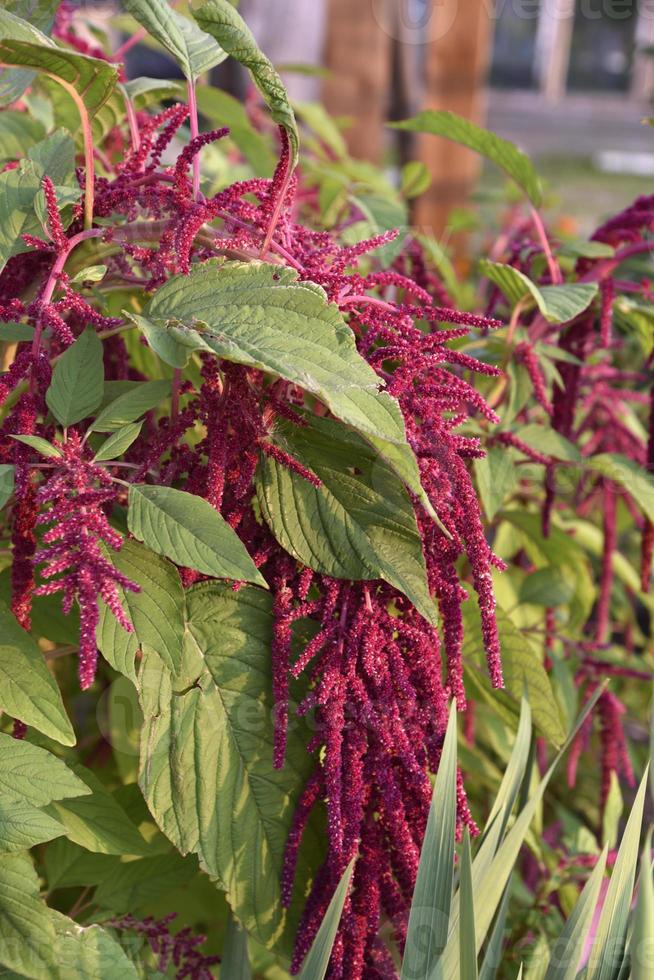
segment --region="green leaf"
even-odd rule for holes
[[[4,507],[11,497],[14,490],[15,468],[12,464],[0,464],[0,509]]]
[[[630,963],[632,980],[647,980],[651,971],[651,952],[654,948],[654,883],[651,854],[652,832],[650,827],[641,856],[638,895],[634,918],[632,938],[630,944]]]
[[[586,458],[584,462],[590,469],[613,481],[622,487],[636,503],[650,521],[654,522],[654,477],[641,466],[630,459],[620,454],[606,453]]]
[[[549,678],[543,666],[541,656],[530,644],[523,633],[514,623],[508,614],[498,605],[496,609],[496,615],[502,650],[502,661],[506,692],[493,692],[494,697],[510,696],[516,705],[520,702],[526,690],[536,727],[555,746],[561,745],[565,738],[559,710]],[[470,600],[463,607],[465,634],[463,649],[464,662],[475,664],[484,672],[485,656],[479,614]]]
[[[276,163],[276,158],[271,149],[270,143],[254,128],[242,103],[227,92],[208,85],[201,85],[196,93],[199,111],[216,128],[229,126],[229,137],[243,154],[257,175],[267,177],[272,176]]]
[[[55,841],[45,850],[44,861],[48,890],[53,891],[60,888],[97,885],[106,878],[114,874],[121,860],[118,856],[92,853],[63,837]]]
[[[5,799],[4,795],[0,793],[0,851],[5,859],[4,854],[27,849],[35,845],[49,841],[65,834],[65,828],[56,820],[41,810],[26,802]]]
[[[48,457],[59,458],[63,457],[61,451],[46,440],[38,436],[22,435],[18,435],[10,434],[10,437],[34,449],[42,455]]]
[[[314,570],[333,577],[360,580],[381,578],[405,594],[428,621],[436,623],[436,606],[429,593],[424,558],[413,507],[401,482],[390,467],[357,435],[340,424],[330,420],[304,415],[307,426],[279,423],[274,440],[322,481],[322,486],[316,487],[272,458],[263,455],[257,481],[257,491],[263,517],[284,549]]]
[[[475,459],[474,464],[478,490],[488,520],[492,521],[501,508],[506,498],[510,496],[517,484],[517,475],[515,465],[510,453],[505,449],[497,447],[491,447],[483,458]]]
[[[286,130],[292,150],[292,166],[296,165],[298,159],[299,139],[296,120],[284,84],[270,61],[259,48],[251,32],[241,17],[228,0],[205,0],[200,6],[193,10],[193,15],[202,29],[213,36],[225,52],[247,68],[255,84],[269,107],[274,121]]]
[[[5,0],[4,7],[12,14],[27,20],[45,34],[50,33],[59,4],[59,0]],[[34,72],[23,69],[5,69],[0,76],[0,106],[6,106],[16,101],[32,83],[35,77]]]
[[[519,597],[519,603],[534,604],[546,607],[557,607],[565,604],[571,599],[574,592],[574,587],[570,581],[564,577],[558,569],[549,567],[532,571],[526,575],[520,588]]]
[[[228,56],[210,35],[201,30],[195,23],[171,8],[166,0],[125,0],[124,7],[177,61],[187,79],[193,83],[200,76],[223,61]]]
[[[304,732],[290,731],[285,764],[281,770],[272,770],[274,704],[271,689],[270,647],[272,640],[272,602],[269,593],[247,586],[236,591],[220,583],[206,582],[187,591],[188,624],[181,675],[175,681],[152,654],[145,654],[140,679],[140,695],[145,720],[141,740],[140,788],[160,828],[182,854],[197,853],[202,869],[220,881],[232,910],[249,934],[266,945],[276,942],[284,926],[285,913],[281,905],[280,879],[286,842],[297,798],[313,765],[304,746]]]
[[[142,428],[143,422],[139,421],[132,423],[128,423],[116,431],[106,439],[94,457],[94,462],[98,462],[114,460],[118,459],[133,443],[138,437]]]
[[[615,253],[614,247],[607,243],[596,241],[573,240],[566,242],[557,249],[559,255],[565,257],[594,259],[605,258],[611,258]]]
[[[461,976],[469,980],[477,980],[478,974],[475,931],[475,911],[474,894],[472,878],[472,865],[469,829],[465,829],[461,858],[460,885],[460,907],[461,925],[459,934],[460,948]]]
[[[523,696],[521,700],[519,724],[508,765],[505,771],[487,820],[487,827],[491,828],[496,817],[500,824],[502,834],[504,833],[525,778],[530,755],[530,748],[532,736],[532,714],[529,701]],[[484,841],[488,836],[488,830],[484,834]]]
[[[606,866],[608,847],[605,846],[574,907],[552,949],[544,980],[575,980],[579,964],[598,900]]]
[[[481,273],[497,285],[513,306],[527,299],[534,302],[545,319],[551,323],[564,323],[573,319],[587,309],[598,293],[597,283],[568,283],[557,285],[537,286],[526,275],[510,266],[483,259],[479,262]]]
[[[51,913],[39,896],[39,881],[28,856],[20,853],[6,856],[0,862],[0,964],[21,976],[41,980],[51,980],[59,975],[55,930]]]
[[[81,270],[70,279],[70,284],[79,283],[84,283],[89,282],[96,283],[101,281],[107,273],[107,265],[91,265]]]
[[[19,626],[9,608],[0,600],[0,704],[8,714],[61,743],[70,746],[75,744],[75,735],[65,710],[58,687],[44,660],[43,654],[32,637]]]
[[[75,182],[75,144],[68,131],[60,128],[56,130],[45,139],[31,147],[26,155],[34,162],[38,172],[42,175],[48,175],[56,186],[60,189]]]
[[[221,971],[232,980],[252,980],[253,975],[248,953],[248,939],[247,934],[230,913],[221,962]]]
[[[400,980],[419,976],[427,978],[431,976],[448,941],[449,923],[453,884],[457,801],[457,736],[456,703],[451,707],[422,848],[407,930],[407,936]]]
[[[83,101],[89,116],[94,115],[111,95],[118,77],[118,70],[106,61],[85,56],[70,49],[61,47],[27,21],[15,16],[5,9],[0,11],[0,62],[9,67],[24,68],[44,73],[78,92]]]
[[[255,367],[292,382],[321,399],[336,416],[362,433],[420,498],[430,514],[434,512],[421,487],[417,462],[407,442],[404,421],[396,400],[380,389],[380,378],[356,351],[354,335],[335,305],[327,302],[323,289],[310,282],[299,282],[293,270],[259,262],[240,263],[211,260],[193,267],[189,275],[173,277],[157,290],[143,317],[130,316],[141,330],[148,321],[148,342],[164,361],[173,339],[177,358],[181,349],[210,351],[222,358]],[[180,366],[178,359],[170,359],[172,366]]]
[[[393,128],[442,136],[452,141],[468,147],[493,162],[516,182],[535,206],[540,206],[542,199],[542,191],[539,179],[529,158],[512,143],[452,112],[426,110],[407,120],[388,124]]]
[[[139,543],[129,539],[124,541],[119,553],[106,554],[116,567],[141,589],[138,593],[117,588],[123,606],[134,628],[134,633],[129,633],[124,630],[104,603],[100,601],[100,617],[96,635],[99,649],[115,669],[136,683],[135,657],[139,647],[148,648],[155,652],[173,673],[177,673],[180,665],[185,624],[185,598],[178,572],[172,564]]]
[[[12,161],[27,155],[29,147],[45,136],[42,125],[24,112],[5,110],[0,113],[0,162]]]
[[[29,857],[23,854],[5,856],[0,864],[0,965],[13,972],[8,975],[36,980],[137,980],[139,974],[117,942],[100,926],[83,927],[68,917],[46,906],[39,896],[39,881]]]
[[[649,776],[646,770],[635,798],[625,829],[606,894],[588,962],[588,980],[612,980],[615,976],[615,967],[620,961],[626,942],[627,929],[633,894],[644,805]]]
[[[122,83],[122,87],[136,109],[141,110],[147,108],[151,105],[160,103],[168,99],[179,99],[184,97],[184,87],[181,82],[141,76]]]
[[[400,189],[403,195],[410,199],[419,196],[427,190],[431,184],[432,180],[430,172],[427,166],[421,161],[415,160],[408,163],[402,168]]]
[[[43,228],[41,210],[42,194],[42,176],[47,173],[53,180],[59,203],[77,200],[81,193],[78,186],[69,187],[74,178],[74,146],[69,135],[62,130],[57,130],[44,140],[32,146],[28,153],[28,158],[20,161],[18,167],[0,174],[0,271],[11,256],[29,250],[21,236],[28,233],[43,236]],[[70,223],[71,209],[66,207],[62,213],[64,225]]]
[[[332,949],[349,889],[356,859],[352,859],[343,874],[331,899],[314,940],[304,961],[299,976],[299,980],[324,980],[329,965]]]
[[[11,343],[15,342],[32,341],[34,334],[34,328],[27,324],[19,323],[10,322],[0,324],[0,342],[4,342]]]
[[[120,395],[103,409],[90,427],[90,431],[101,432],[112,432],[141,417],[147,412],[154,409],[170,394],[171,386],[170,382],[165,380],[140,383],[134,388]]]
[[[219,513],[205,500],[195,495],[169,487],[134,484],[129,487],[127,520],[130,532],[154,551],[169,558],[182,567],[189,567],[211,576],[255,583],[267,588],[265,581],[256,568],[240,539]]]
[[[70,918],[50,909],[57,934],[56,949],[60,972],[58,976],[67,980],[138,980],[142,975],[116,940],[104,929],[99,925],[81,926]]]
[[[0,792],[6,801],[27,802],[37,807],[45,805],[55,800],[86,795],[92,791],[66,764],[50,752],[26,741],[13,739],[10,735],[0,733]]]
[[[156,855],[120,864],[111,875],[106,876],[95,891],[94,900],[100,907],[119,913],[136,911],[147,906],[173,890],[189,883],[198,873],[197,861],[172,852]]]
[[[580,461],[581,455],[577,447],[555,430],[550,427],[534,423],[515,429],[515,435],[531,448],[539,452],[557,459],[572,462]]]
[[[103,345],[93,327],[88,327],[62,355],[55,365],[51,383],[46,393],[46,402],[51,412],[65,429],[90,415],[102,401],[104,380],[103,353]]]
[[[52,809],[58,819],[65,826],[67,835],[70,840],[91,851],[104,854],[131,855],[145,855],[149,853],[149,846],[139,831],[116,800],[91,771],[81,766],[75,766],[74,771],[92,791],[89,795],[52,804]]]

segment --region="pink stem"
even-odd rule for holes
[[[198,113],[194,79],[188,79],[188,95],[189,115],[191,138],[194,139],[199,135],[198,118]],[[198,200],[199,196],[200,180],[200,150],[194,156],[192,161],[193,175],[193,196],[194,200]]]
[[[75,247],[83,241],[95,237],[100,237],[106,232],[103,228],[85,230],[72,237],[68,242],[66,249],[59,253],[53,265],[40,298],[41,305],[44,306],[50,303],[59,277],[70,254]],[[41,339],[43,327],[42,318],[38,317],[32,344],[32,357],[35,362],[40,352]]]
[[[554,284],[561,284],[564,280],[560,269],[553,255],[546,231],[540,215],[535,207],[531,207],[530,211],[535,228],[543,249],[547,262],[551,279]]]
[[[126,111],[130,132],[132,147],[135,152],[140,148],[140,134],[135,109],[130,98],[129,98],[125,92],[125,101]]]
[[[141,28],[134,34],[117,49],[113,56],[113,63],[120,63],[126,53],[143,40],[147,36],[148,32],[146,28]]]

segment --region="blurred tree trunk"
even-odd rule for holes
[[[428,42],[426,55],[424,108],[453,111],[479,124],[484,125],[486,110],[485,85],[489,62],[491,41],[491,5],[479,0],[430,0],[432,18],[427,26]],[[413,220],[422,230],[439,238],[443,235],[451,209],[464,205],[481,169],[481,159],[469,150],[443,139],[421,134],[417,141],[417,155],[431,171],[433,182],[429,190],[416,201]]]
[[[362,4],[348,0],[328,0],[328,18],[326,34],[325,64],[330,74],[325,81],[323,94],[327,109],[333,116],[351,116],[354,124],[344,133],[352,156],[379,162],[382,154],[384,131],[392,81],[391,72],[391,58],[392,42],[384,23],[383,8],[391,5],[396,0],[363,0]]]

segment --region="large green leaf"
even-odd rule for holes
[[[436,623],[436,608],[428,590],[424,558],[413,507],[401,482],[391,468],[356,434],[332,420],[304,416],[307,426],[279,423],[275,433],[276,442],[320,478],[322,485],[318,488],[271,457],[263,456],[257,482],[258,497],[263,515],[280,544],[308,567],[329,576],[357,580],[381,578],[406,594],[423,615],[432,623]]]
[[[650,521],[654,522],[654,476],[634,461],[620,454],[607,453],[590,457],[584,460],[585,465],[594,471],[622,486],[642,510],[644,514]]]
[[[224,60],[228,56],[210,35],[199,29],[197,24],[175,11],[166,0],[125,0],[124,7],[179,63],[187,79],[194,82],[198,77]]]
[[[498,604],[496,614],[502,649],[502,661],[506,692],[511,698],[517,707],[523,696],[527,696],[530,704],[535,725],[555,746],[561,745],[565,737],[559,710],[549,678],[544,668],[541,657],[507,613]],[[483,672],[484,650],[479,614],[470,600],[463,607],[465,633],[463,656],[468,665],[477,665]],[[493,697],[501,697],[504,692],[494,692]]]
[[[50,77],[65,83],[76,90],[83,101],[89,116],[97,112],[112,93],[118,78],[118,70],[108,62],[80,54],[68,48],[61,47],[40,31],[34,24],[15,16],[6,9],[0,10],[0,63],[10,67],[25,68],[46,74]]]
[[[43,126],[36,120],[31,118],[24,112],[7,110],[0,113],[0,162],[16,160],[27,155],[28,148],[44,136]]]
[[[284,84],[270,61],[259,48],[251,32],[237,11],[228,0],[206,0],[192,12],[202,29],[214,37],[224,51],[247,68],[255,84],[263,96],[271,111],[272,118],[287,131],[292,150],[293,166],[298,162],[299,139],[296,120]]]
[[[529,279],[525,274],[510,266],[482,259],[480,263],[481,272],[498,286],[513,306],[527,298],[534,302],[543,316],[551,323],[566,323],[585,311],[598,293],[597,283],[566,283],[558,285],[538,286]]]
[[[59,965],[58,977],[62,980],[139,980],[142,974],[133,963],[117,941],[104,929],[98,925],[81,926],[71,919],[51,909],[50,914],[53,920],[57,936],[56,948]]]
[[[22,977],[31,980],[137,980],[138,975],[135,967],[117,942],[102,927],[95,925],[84,927],[61,913],[47,907],[39,895],[39,881],[29,857],[23,853],[4,857],[0,865],[0,965],[10,971],[2,976]]]
[[[120,551],[106,555],[120,571],[141,588],[137,593],[117,587],[124,608],[134,628],[133,634],[124,630],[104,603],[100,602],[100,617],[96,634],[99,649],[113,667],[136,683],[135,657],[139,647],[152,649],[173,673],[177,672],[181,661],[185,619],[185,598],[178,572],[172,564],[136,541],[125,540]]]
[[[28,857],[23,854],[5,855],[0,863],[0,964],[22,977],[34,978],[38,980],[50,980],[59,976],[55,928],[50,911],[40,899],[38,878]]]
[[[41,31],[49,35],[60,0],[4,0],[4,8],[14,15],[27,20]],[[33,82],[34,73],[25,69],[6,69],[0,75],[0,106],[5,106],[17,100]]]
[[[102,908],[121,913],[137,911],[158,900],[160,896],[191,881],[198,873],[197,861],[193,858],[185,858],[171,850],[170,853],[153,855],[136,861],[122,862],[111,875],[107,875],[96,890],[94,900]]]
[[[104,381],[103,346],[94,328],[88,326],[79,337],[62,355],[55,366],[51,383],[46,393],[46,402],[51,412],[63,427],[71,426],[90,415],[102,401]]]
[[[424,110],[411,119],[389,124],[394,128],[437,135],[466,146],[490,160],[503,170],[525,193],[534,205],[539,206],[542,199],[542,191],[539,179],[529,158],[512,143],[458,115],[449,111]]]
[[[150,809],[160,827],[182,854],[196,853],[204,870],[220,881],[235,915],[252,936],[265,944],[272,944],[281,934],[285,913],[281,906],[280,878],[286,841],[297,797],[313,763],[306,753],[300,733],[290,732],[284,769],[272,770],[274,708],[271,691],[270,650],[272,639],[271,599],[268,593],[248,586],[236,591],[219,583],[203,583],[188,591],[188,626],[181,674],[175,681],[156,658],[146,653],[140,676],[141,700],[145,720],[141,740],[140,785]]]
[[[409,980],[413,977],[431,977],[448,940],[449,920],[452,899],[457,805],[457,732],[456,703],[451,707],[422,848],[407,930],[407,936],[400,980]]]
[[[181,566],[191,568],[211,576],[255,583],[267,587],[265,582],[236,533],[218,512],[205,500],[195,495],[169,487],[134,484],[129,487],[127,520],[130,532],[154,551],[169,558]]]
[[[26,741],[16,740],[8,735],[0,733],[0,792],[5,799],[26,802],[38,807],[45,805],[54,800],[87,795],[91,793],[89,787],[62,761],[46,750]]]
[[[53,801],[91,793],[90,789],[59,759],[51,753],[27,742],[17,741],[9,735],[0,734],[0,851],[15,851],[30,847],[66,833],[66,828],[48,813],[44,813],[40,808]]]
[[[212,352],[221,358],[257,368],[290,381],[324,401],[334,415],[361,432],[387,460],[432,513],[422,489],[416,460],[406,440],[405,425],[397,402],[380,388],[381,380],[356,350],[354,335],[335,305],[327,302],[324,291],[314,284],[298,281],[294,270],[260,262],[227,262],[212,260],[193,267],[189,275],[172,277],[156,292],[143,317],[131,315],[161,359],[179,368],[182,349]]]
[[[120,805],[91,771],[81,766],[76,766],[75,771],[91,790],[90,794],[76,798],[53,803],[51,807],[53,814],[64,824],[68,838],[88,850],[102,854],[135,855],[145,855],[149,853],[148,844]]]
[[[155,408],[170,394],[171,386],[170,382],[165,380],[138,383],[135,387],[120,394],[112,401],[103,408],[91,426],[91,431],[104,432],[113,432],[143,416],[147,412]]]
[[[0,704],[7,713],[68,747],[75,744],[75,735],[65,710],[58,687],[45,662],[43,654],[32,637],[20,627],[4,602],[0,601]]]

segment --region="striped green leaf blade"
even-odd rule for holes
[[[252,971],[249,959],[247,934],[232,915],[230,915],[221,962],[221,974],[232,980],[252,980]]]
[[[196,23],[180,14],[169,5],[168,0],[125,0],[125,9],[177,60],[188,80],[194,81],[202,74],[223,61],[228,56],[210,35],[201,30]]]
[[[652,832],[650,828],[641,856],[640,876],[637,901],[633,925],[633,931],[630,947],[630,960],[632,980],[649,980],[652,975],[652,951],[654,951],[654,881],[651,856]]]
[[[475,929],[475,913],[472,874],[472,864],[469,833],[466,828],[461,856],[460,885],[461,926],[460,933],[460,963],[461,977],[467,980],[477,980],[478,975]]]
[[[613,980],[620,951],[625,946],[628,921],[638,858],[640,834],[648,776],[647,771],[641,782],[628,820],[610,881],[590,956],[588,970],[589,980]]]
[[[577,974],[577,969],[587,935],[597,903],[606,866],[606,861],[608,848],[605,847],[585,885],[566,923],[551,952],[545,980],[574,980]]]
[[[456,705],[452,704],[428,819],[409,919],[401,976],[401,980],[411,980],[416,977],[432,977],[435,967],[439,976],[438,962],[447,942],[453,883],[456,816],[456,769],[457,765],[456,726]]]
[[[311,947],[305,959],[298,980],[323,980],[327,971],[334,941],[349,889],[350,882],[354,867],[355,859],[353,859],[346,869],[336,889]]]

